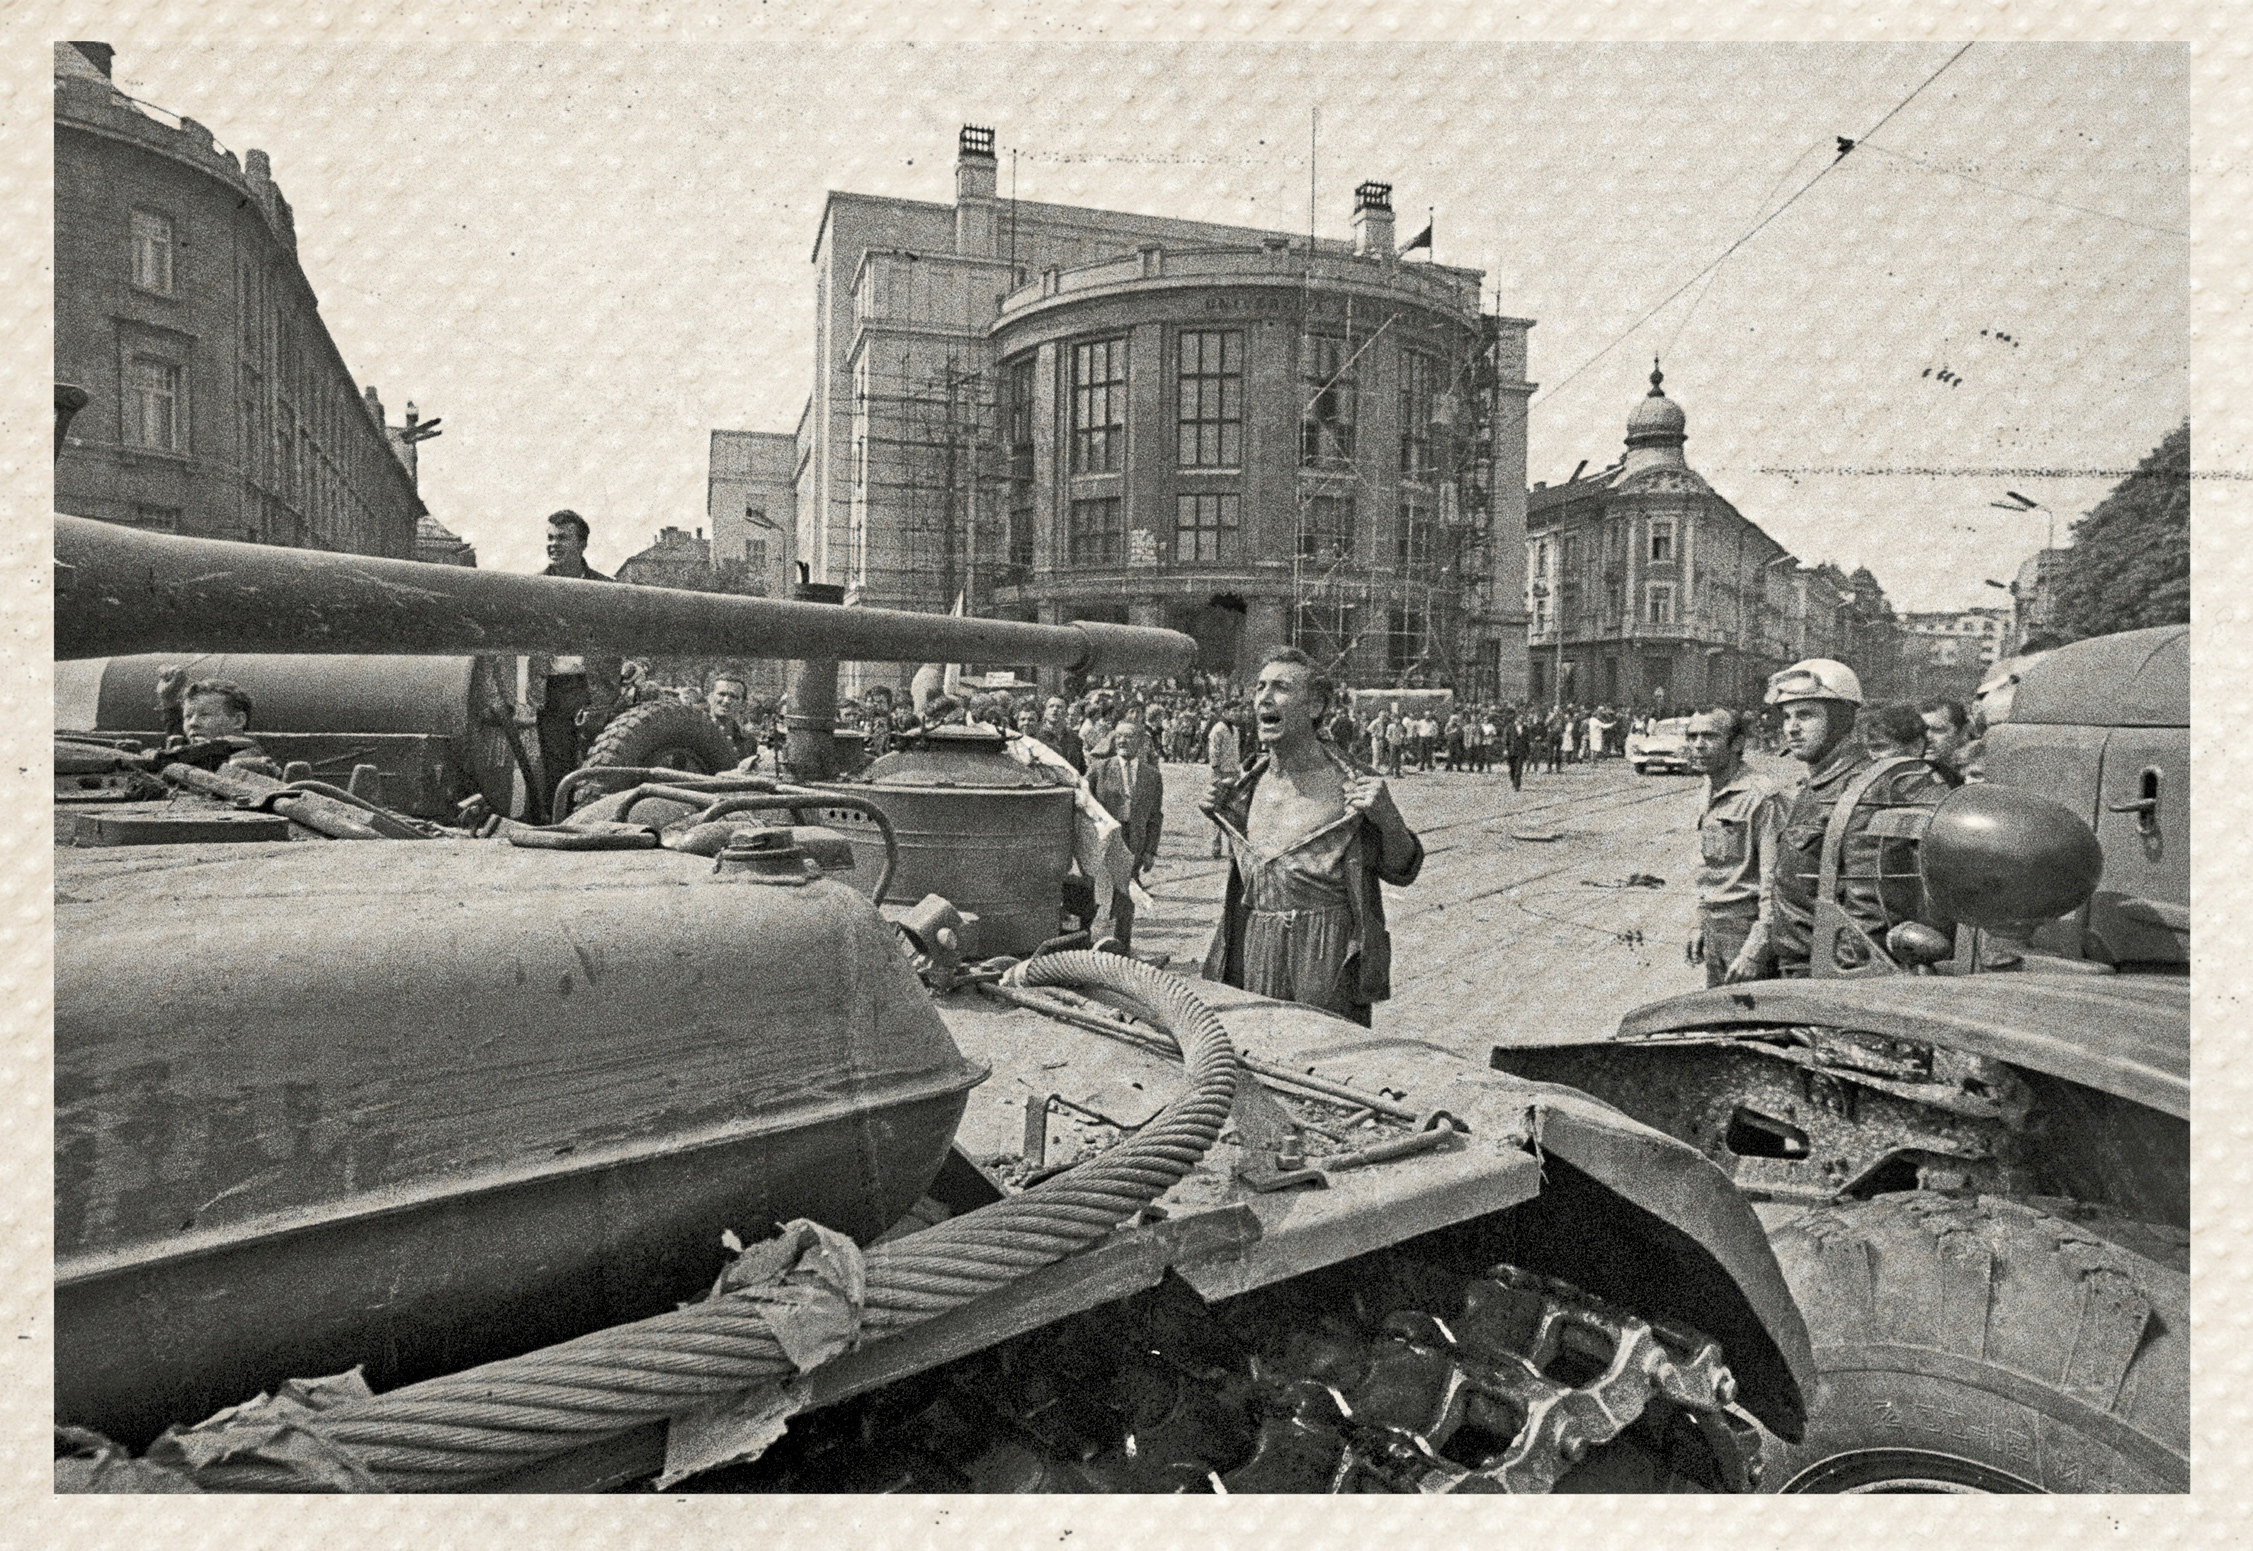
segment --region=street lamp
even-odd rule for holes
[[[2017,492],[2005,490],[2006,501],[1988,503],[1992,508],[2018,513],[2042,511],[2047,519],[2047,535],[2045,548],[2055,549],[2055,514],[2048,507]]]

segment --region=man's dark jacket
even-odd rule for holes
[[[1156,860],[1163,823],[1163,785],[1155,752],[1141,758],[1129,808],[1125,776],[1126,761],[1115,756],[1096,761],[1088,775],[1094,797],[1124,826],[1126,846],[1138,864],[1146,868]]]
[[[1344,853],[1345,887],[1354,925],[1348,960],[1353,976],[1354,1000],[1364,1005],[1390,999],[1391,941],[1386,923],[1380,884],[1406,886],[1416,881],[1424,859],[1423,845],[1411,830],[1412,852],[1405,864],[1392,872],[1383,869],[1382,835],[1373,819],[1363,815]],[[1239,868],[1230,866],[1223,913],[1206,955],[1203,978],[1240,988],[1244,983],[1242,956],[1250,911]],[[1228,803],[1210,811],[1244,835],[1253,793],[1271,761],[1263,754],[1248,764]],[[1375,769],[1325,743],[1322,747],[1345,776],[1376,776]]]
[[[1840,861],[1839,902],[1842,912],[1882,947],[1890,926],[1913,919],[1946,928],[1924,897],[1916,872],[1915,844],[1903,823],[1882,816],[1930,809],[1951,790],[1943,777],[1926,762],[1903,760],[1863,792],[1849,822]],[[1804,964],[1809,959],[1824,837],[1838,802],[1875,761],[1859,741],[1851,738],[1815,768],[1786,804],[1778,860],[1772,942],[1780,965]]]

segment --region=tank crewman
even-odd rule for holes
[[[566,655],[533,659],[534,675],[540,679],[537,725],[546,791],[542,794],[541,811],[551,813],[554,788],[580,762],[585,750],[618,708],[623,665],[620,659]],[[566,508],[548,516],[546,547],[549,562],[542,574],[553,577],[606,582],[612,579],[586,566],[585,552],[591,531],[586,519]]]
[[[1234,853],[1221,920],[1205,960],[1205,978],[1282,1000],[1313,1006],[1369,1027],[1372,1005],[1390,997],[1391,944],[1379,884],[1408,885],[1416,879],[1424,858],[1424,848],[1395,805],[1384,780],[1317,734],[1335,692],[1309,656],[1295,647],[1271,649],[1262,665],[1252,701],[1259,752],[1236,781],[1215,780],[1201,808],[1227,831]]]
[[[157,709],[163,714],[166,734],[165,756],[186,755],[182,762],[213,770],[230,766],[280,778],[283,772],[247,731],[254,707],[250,695],[230,679],[204,679],[189,684],[186,668],[167,666],[159,673]]]
[[[1697,823],[1701,856],[1698,878],[1699,924],[1690,944],[1690,961],[1703,964],[1708,987],[1776,977],[1770,944],[1775,880],[1784,802],[1772,782],[1752,770],[1743,760],[1750,726],[1740,714],[1724,707],[1691,716],[1684,731],[1688,763],[1707,777],[1706,798]]]
[[[1841,662],[1811,658],[1771,676],[1765,700],[1781,710],[1783,752],[1808,766],[1808,776],[1786,807],[1775,882],[1770,938],[1783,978],[1808,977],[1826,833],[1839,803],[1852,801],[1840,862],[1837,906],[1871,941],[1882,946],[1891,925],[1924,917],[1933,926],[1914,864],[1913,838],[1887,816],[1897,809],[1929,809],[1949,790],[1944,779],[1921,759],[1875,760],[1855,732],[1863,697],[1857,675]],[[1854,969],[1867,962],[1867,948],[1847,938],[1835,968]]]

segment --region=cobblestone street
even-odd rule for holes
[[[1417,885],[1385,894],[1395,941],[1394,998],[1376,1010],[1378,1032],[1431,1041],[1483,1062],[1490,1045],[1537,1038],[1537,1031],[1562,1025],[1608,1030],[1633,1006],[1703,986],[1699,974],[1684,962],[1684,944],[1695,923],[1695,823],[1704,782],[1691,776],[1637,775],[1621,760],[1526,776],[1524,791],[1512,792],[1506,774],[1408,774],[1390,784],[1402,811],[1424,840],[1428,858]],[[1137,924],[1136,947],[1172,955],[1174,967],[1194,974],[1220,911],[1226,864],[1210,857],[1212,830],[1194,807],[1206,784],[1203,765],[1167,764],[1167,830],[1150,888],[1156,903]],[[1794,774],[1787,761],[1755,755],[1754,763],[1782,782]],[[1661,888],[1623,886],[1635,873],[1665,880]]]

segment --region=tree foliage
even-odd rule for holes
[[[2139,628],[2188,622],[2190,605],[2190,432],[2186,420],[2096,507],[2076,523],[2057,583],[2051,623],[2062,639],[2071,640]]]

